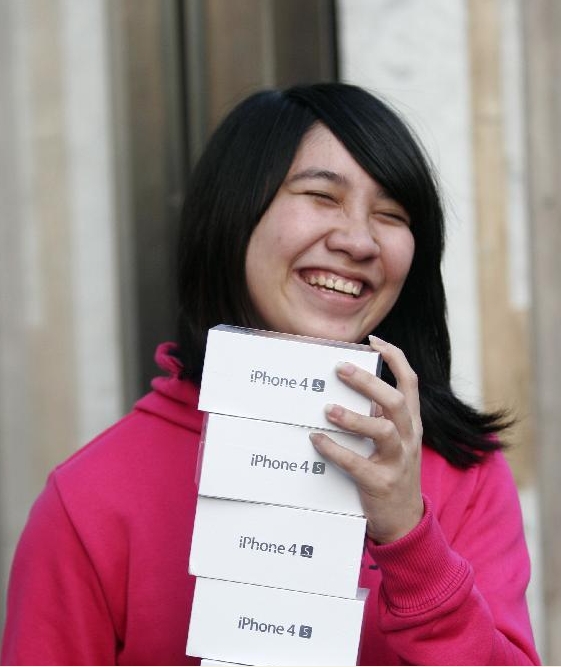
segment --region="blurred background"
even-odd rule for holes
[[[50,469],[123,414],[149,386],[156,343],[174,338],[174,240],[185,180],[209,133],[231,106],[256,88],[322,80],[340,80],[360,84],[384,97],[405,115],[424,143],[440,175],[448,222],[448,247],[444,265],[452,340],[454,387],[469,402],[492,409],[507,405],[518,417],[508,456],[519,486],[533,566],[529,602],[538,646],[545,664],[561,664],[561,398],[561,344],[557,329],[561,320],[561,10],[560,0],[23,0],[0,0],[0,550],[1,630],[7,578],[13,551],[29,510]]]

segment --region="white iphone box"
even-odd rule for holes
[[[372,401],[344,384],[336,375],[336,365],[340,362],[350,362],[378,375],[381,370],[381,356],[366,345],[333,341],[224,325],[211,328],[208,335],[198,408],[203,411],[332,430],[341,430],[325,418],[325,404],[340,404],[360,414],[369,415],[372,409]]]
[[[339,468],[319,455],[308,438],[315,428],[209,413],[205,417],[201,442],[198,485],[199,494],[205,496],[265,503],[362,516],[363,512],[357,488],[352,479]],[[370,456],[374,449],[373,441],[350,433],[329,431],[328,435],[337,443],[364,457]]]
[[[321,594],[352,598],[356,596],[364,543],[366,521],[363,517],[198,496],[189,563],[189,573],[197,577],[214,578]]]
[[[359,589],[353,599],[327,596],[211,579],[198,578],[196,582],[186,652],[190,656],[253,665],[288,666],[333,666],[356,665],[358,655],[367,589]]]

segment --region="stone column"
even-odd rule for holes
[[[0,523],[2,591],[14,547],[32,502],[44,484],[47,471],[115,419],[123,410],[120,341],[121,331],[118,296],[115,197],[113,182],[114,162],[108,94],[109,71],[106,50],[106,6],[104,0],[3,0],[0,4],[0,146],[0,426]]]
[[[532,279],[531,333],[533,373],[533,405],[536,417],[536,456],[542,529],[545,649],[542,655],[543,664],[561,664],[561,546],[560,542],[561,508],[559,493],[561,486],[561,345],[559,331],[561,316],[561,154],[561,48],[559,36],[561,32],[561,4],[556,0],[521,2],[525,45],[525,95],[528,119],[527,147],[528,151],[529,213],[530,226],[529,243]]]

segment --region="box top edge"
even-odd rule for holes
[[[255,335],[259,337],[286,340],[291,340],[304,343],[343,348],[374,352],[371,347],[365,344],[340,341],[296,334],[293,334],[242,327],[234,325],[220,324],[210,329],[210,331],[226,331],[231,333]]]

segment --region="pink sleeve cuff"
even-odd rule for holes
[[[383,545],[378,545],[368,538],[366,542],[370,554],[379,567],[382,574],[381,594],[393,614],[402,615],[415,615],[441,605],[466,587],[469,592],[473,584],[473,575],[469,563],[450,548],[434,515],[431,501],[423,495],[425,511],[420,523],[409,533],[395,542]]]

